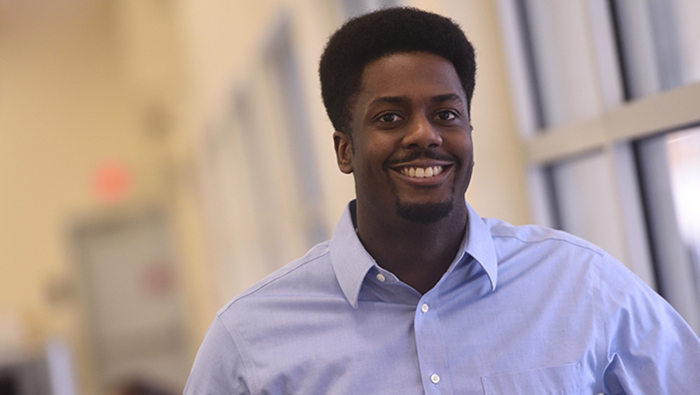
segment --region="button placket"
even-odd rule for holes
[[[449,374],[447,368],[447,361],[446,352],[438,310],[439,302],[439,288],[434,288],[424,295],[415,307],[414,325],[419,362],[423,377],[424,393],[428,395],[451,394],[451,388]]]

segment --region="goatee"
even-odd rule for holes
[[[395,203],[398,216],[415,223],[428,224],[437,222],[450,214],[453,208],[453,200],[451,199],[445,202],[435,203],[409,204],[401,202],[399,198],[397,198]]]

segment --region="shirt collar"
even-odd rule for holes
[[[480,264],[486,273],[491,284],[492,291],[496,290],[498,275],[498,267],[496,251],[492,235],[490,229],[485,220],[481,218],[471,206],[467,202],[468,214],[468,227],[465,233],[466,243],[465,252],[472,256],[476,262]]]
[[[376,263],[372,256],[367,252],[357,236],[353,222],[350,208],[354,201],[347,205],[336,227],[330,242],[330,255],[333,268],[340,286],[345,296],[352,306],[356,308],[360,290],[367,273]],[[489,278],[492,290],[495,290],[497,282],[497,261],[495,249],[490,231],[487,225],[467,202],[468,214],[468,228],[457,256],[461,257],[454,262],[450,269],[467,253],[482,266]]]
[[[354,308],[356,308],[359,294],[362,283],[367,273],[376,263],[372,257],[366,250],[357,236],[353,222],[350,207],[355,201],[348,203],[336,227],[330,242],[330,253],[332,265],[337,279],[345,296]]]

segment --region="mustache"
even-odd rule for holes
[[[414,151],[403,157],[393,158],[386,161],[385,164],[386,167],[394,166],[398,165],[419,159],[424,158],[436,160],[441,161],[445,161],[452,162],[456,164],[459,163],[458,158],[453,155],[442,154],[431,150],[425,150],[423,151]]]

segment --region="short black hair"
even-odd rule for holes
[[[366,65],[373,61],[392,54],[408,52],[425,52],[441,56],[452,63],[467,97],[467,108],[469,109],[474,88],[476,67],[474,49],[459,26],[451,19],[432,13],[409,7],[384,8],[383,9],[350,19],[330,37],[320,61],[319,71],[323,101],[327,112],[335,130],[349,134],[353,99],[360,89],[362,74]]]

